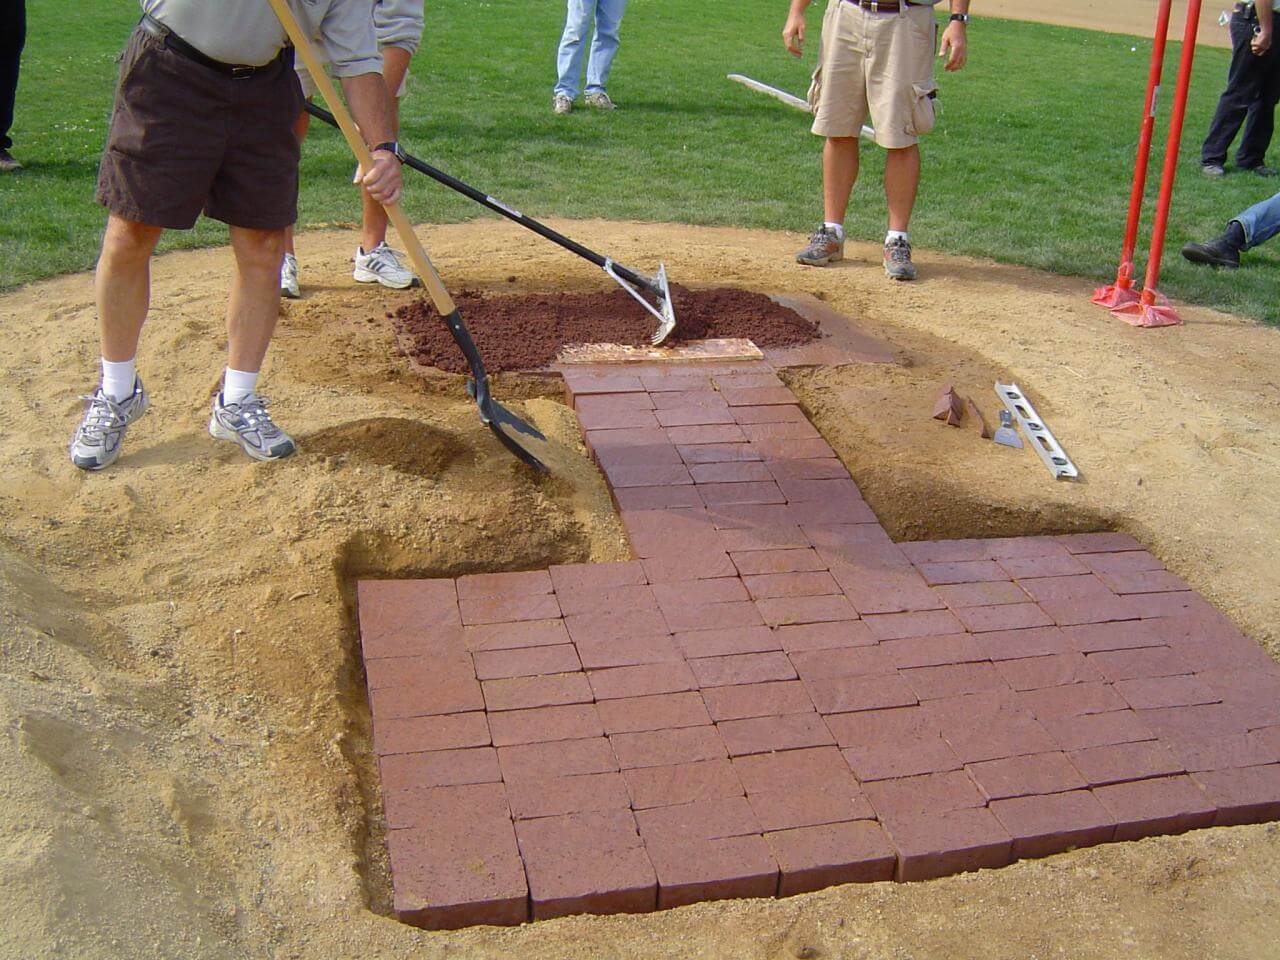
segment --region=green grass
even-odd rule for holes
[[[558,119],[548,110],[553,61],[564,5],[552,0],[438,0],[428,5],[427,41],[415,64],[416,85],[405,105],[403,138],[412,151],[536,216],[600,217],[809,230],[820,214],[819,140],[809,135],[804,116],[724,80],[726,72],[743,72],[803,94],[816,51],[821,9],[810,9],[810,49],[802,65],[783,54],[778,37],[785,7],[774,0],[695,5],[669,0],[631,0],[610,90],[624,108],[612,115],[583,111]],[[940,74],[944,117],[925,145],[925,174],[912,230],[916,245],[1107,280],[1113,276],[1123,225],[1150,44],[1137,38],[980,18],[970,28],[970,64],[961,74]],[[27,172],[0,180],[0,289],[92,265],[104,217],[93,201],[93,183],[113,96],[115,62],[138,10],[129,0],[82,0],[69,23],[66,3],[30,0],[30,28],[14,135]],[[1190,267],[1176,253],[1183,241],[1215,234],[1228,218],[1278,186],[1245,174],[1210,183],[1198,175],[1198,147],[1226,72],[1226,51],[1199,49],[1161,284],[1169,295],[1280,323],[1280,299],[1275,295],[1280,243],[1247,254],[1247,268],[1229,275]],[[317,126],[303,153],[302,225],[351,221],[358,216],[346,149],[336,132]],[[878,238],[884,223],[880,151],[869,147],[847,226],[854,237]],[[488,213],[409,171],[405,207],[419,221],[457,221]],[[167,234],[168,249],[225,242],[223,226],[204,222],[194,232]],[[1158,123],[1150,193],[1158,183],[1163,139]],[[1171,43],[1166,71],[1170,91],[1179,49]]]

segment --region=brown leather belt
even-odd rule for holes
[[[844,1],[874,13],[897,13],[905,5],[895,0],[889,0],[889,2],[880,2],[880,0],[845,0]]]

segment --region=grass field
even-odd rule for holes
[[[622,218],[809,230],[820,214],[819,140],[808,134],[804,116],[725,81],[726,72],[743,72],[803,94],[816,51],[821,9],[810,8],[810,49],[801,64],[784,55],[778,38],[785,6],[776,0],[690,6],[673,0],[631,0],[609,90],[623,108],[613,115],[584,111],[554,118],[549,109],[552,64],[564,6],[550,0],[436,0],[428,5],[427,40],[414,68],[416,83],[404,109],[403,140],[417,154],[535,215]],[[1109,280],[1118,254],[1150,43],[1137,38],[983,18],[970,27],[970,64],[961,74],[939,74],[945,114],[925,144],[925,174],[912,232],[915,245]],[[129,0],[82,0],[71,19],[56,0],[29,0],[30,31],[19,94],[14,150],[29,167],[21,175],[0,177],[0,289],[92,265],[103,220],[92,189],[113,95],[115,62],[138,10]],[[1280,186],[1246,174],[1211,183],[1198,175],[1198,147],[1226,71],[1226,51],[1199,50],[1162,280],[1166,294],[1280,323],[1280,243],[1249,253],[1247,268],[1229,275],[1191,267],[1176,254],[1181,243],[1218,232],[1227,218]],[[317,126],[304,151],[301,226],[346,223],[358,216],[348,156],[337,133]],[[879,238],[885,220],[879,150],[869,147],[847,226],[853,237]],[[451,221],[489,214],[409,171],[405,206],[418,221]],[[166,248],[222,243],[226,229],[206,221],[190,234],[168,234]],[[1178,45],[1171,44],[1166,72],[1175,70]],[[1151,180],[1154,195],[1161,157],[1158,144]]]

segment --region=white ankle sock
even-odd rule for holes
[[[909,242],[909,236],[908,232],[904,231],[888,230],[886,234],[885,241],[886,244],[895,239],[899,239]]]
[[[102,362],[102,391],[109,398],[118,403],[128,400],[133,395],[136,378],[135,357],[125,361],[115,362],[108,361],[104,358]]]
[[[259,375],[257,371],[251,372],[241,371],[226,367],[222,395],[224,404],[238,403],[255,390]]]
[[[832,230],[836,233],[837,239],[842,241],[844,238],[844,228],[842,224],[828,221],[824,221],[824,226]]]

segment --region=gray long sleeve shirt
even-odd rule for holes
[[[268,64],[288,42],[285,32],[266,0],[140,0],[143,10],[207,56],[228,63],[258,66]],[[321,43],[335,77],[345,77],[382,72],[381,58],[374,33],[370,0],[288,0],[289,5],[305,31]]]

